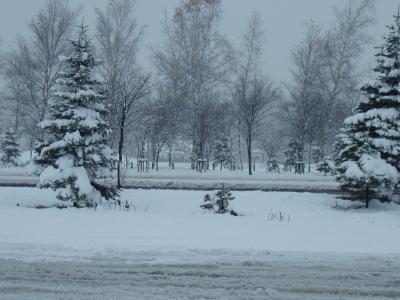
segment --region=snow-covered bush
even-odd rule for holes
[[[232,209],[228,210],[229,204],[229,202],[235,199],[235,197],[233,197],[231,192],[223,187],[223,189],[219,191],[212,197],[211,197],[209,193],[204,196],[203,203],[199,206],[203,209],[207,211],[212,211],[216,213],[217,214],[224,214],[229,212],[232,216],[239,216],[239,214],[233,210]]]
[[[1,141],[1,147],[2,151],[1,160],[3,165],[8,167],[15,166],[17,165],[17,161],[21,153],[19,149],[19,145],[17,141],[17,138],[14,131],[10,128],[5,132],[4,136]]]
[[[216,196],[216,200],[215,203],[217,207],[216,213],[220,214],[224,214],[230,211],[228,209],[230,201],[234,200],[235,198],[234,196],[233,198],[231,191],[230,191],[224,187],[223,186],[222,190],[218,191],[215,196]]]
[[[211,198],[210,194],[206,194],[204,197],[203,202],[200,206],[202,209],[210,211],[214,209],[214,204]]]
[[[75,207],[95,206],[103,200],[114,200],[118,195],[118,190],[114,187],[107,185],[104,181],[112,177],[113,166],[115,161],[113,152],[108,145],[109,127],[105,120],[106,110],[103,104],[104,98],[98,91],[99,82],[94,79],[94,70],[98,63],[93,53],[91,43],[87,36],[87,28],[81,25],[76,40],[71,42],[73,51],[72,55],[64,60],[66,68],[57,82],[53,97],[50,102],[50,114],[48,120],[43,121],[39,126],[47,132],[47,140],[39,144],[37,148],[38,155],[35,160],[38,165],[44,168],[40,176],[39,186],[43,188],[51,188],[58,191],[57,199],[71,201]]]

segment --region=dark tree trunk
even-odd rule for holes
[[[242,157],[241,142],[241,121],[239,117],[239,123],[238,140],[238,152],[240,168],[242,170],[244,169]]]
[[[125,120],[125,116],[123,115],[121,119],[120,126],[120,133],[118,147],[118,156],[117,175],[117,188],[120,189],[121,187],[121,168],[123,156],[124,135],[124,128]]]
[[[370,194],[369,187],[367,184],[366,191],[366,199],[365,204],[367,209],[369,208],[370,198]]]
[[[309,150],[308,165],[308,173],[312,172],[311,171],[311,167],[312,151],[312,142],[310,142],[309,146]]]
[[[251,175],[253,174],[252,167],[252,135],[250,131],[249,131],[247,135],[246,141],[247,145],[248,163],[249,175]]]
[[[196,143],[194,138],[193,138],[192,142],[192,146],[191,163],[191,168],[192,170],[196,170],[197,172],[197,162],[196,147]]]
[[[34,144],[34,140],[31,136],[30,141],[30,160],[31,162],[33,158]]]
[[[171,169],[173,169],[172,154],[172,148],[173,147],[169,146],[168,161],[170,170]]]
[[[159,166],[158,162],[159,164],[159,159],[160,149],[157,149],[156,158],[156,163],[155,161],[156,168],[157,173],[159,170]]]
[[[151,169],[154,170],[156,161],[156,148],[155,143],[153,140],[152,147],[152,158]]]

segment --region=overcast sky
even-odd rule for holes
[[[223,9],[224,13],[220,31],[234,42],[238,40],[246,25],[248,18],[255,9],[261,14],[266,32],[266,39],[264,59],[265,70],[272,78],[279,82],[288,82],[290,78],[290,51],[302,38],[303,28],[302,24],[306,21],[312,19],[317,23],[327,27],[332,20],[332,6],[343,6],[348,0],[223,0]],[[18,34],[27,35],[27,23],[45,0],[0,0],[0,36],[2,40],[2,50],[5,51],[13,45]],[[140,57],[144,66],[149,68],[149,52],[146,47],[152,47],[162,42],[161,23],[165,10],[171,12],[180,0],[137,0],[137,14],[140,24],[147,25],[146,37],[144,41],[144,46]],[[396,13],[400,0],[376,0],[376,12],[377,22],[371,30],[371,34],[380,38],[385,32],[385,25],[392,23],[392,15]],[[94,18],[93,7],[104,8],[108,0],[69,0],[73,6],[83,5],[82,13],[89,24],[94,24]],[[366,67],[373,63],[374,45],[381,40],[378,39],[368,46],[363,61]]]

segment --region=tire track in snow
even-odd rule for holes
[[[138,264],[112,263],[111,260],[86,262],[27,262],[0,259],[0,298],[5,300],[24,299],[36,300],[41,299],[172,299],[322,299],[400,299],[400,285],[399,262],[385,259],[356,259],[352,261],[336,259],[332,261],[316,260],[299,261],[282,259],[268,262],[242,262],[220,263],[181,264]]]

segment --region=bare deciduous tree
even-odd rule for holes
[[[220,0],[207,0],[191,1],[182,1],[177,8],[171,21],[165,20],[165,32],[167,36],[167,41],[165,49],[156,52],[157,65],[161,77],[169,82],[169,85],[177,91],[177,97],[185,111],[186,118],[183,122],[188,124],[192,141],[192,168],[194,168],[196,159],[206,159],[206,148],[210,148],[205,137],[208,130],[205,114],[209,109],[211,103],[221,98],[221,92],[229,67],[229,61],[227,57],[230,53],[230,48],[227,42],[219,33],[218,26],[221,15]]]
[[[121,177],[121,171],[125,139],[127,127],[134,112],[137,107],[137,102],[145,96],[149,91],[150,76],[142,71],[137,62],[137,55],[141,39],[143,35],[143,28],[139,28],[134,14],[135,0],[109,0],[106,11],[96,10],[97,18],[97,40],[99,45],[100,53],[103,62],[101,70],[105,81],[107,97],[109,102],[110,114],[110,124],[115,134],[113,140],[117,139],[118,143],[118,178],[118,187],[122,186]]]
[[[261,64],[262,42],[264,33],[261,27],[261,20],[258,14],[254,13],[250,20],[246,31],[243,35],[243,39],[241,47],[236,57],[235,64],[235,72],[236,78],[234,84],[234,93],[233,98],[236,109],[236,113],[240,120],[246,142],[247,150],[249,175],[252,175],[252,145],[254,140],[254,136],[258,127],[265,116],[266,110],[269,104],[278,97],[278,91],[274,86],[262,73],[260,68]]]
[[[36,72],[36,79],[38,82],[38,87],[40,92],[39,97],[41,102],[40,109],[40,120],[43,120],[47,111],[48,101],[51,94],[51,90],[58,76],[62,66],[61,56],[67,53],[69,46],[68,41],[71,35],[72,28],[77,17],[78,13],[69,7],[68,1],[64,0],[48,0],[45,7],[38,12],[33,18],[29,25],[29,27],[33,35],[30,46],[30,52]]]
[[[325,79],[323,83],[325,107],[323,117],[325,121],[322,125],[319,135],[320,152],[324,153],[324,149],[329,138],[334,138],[343,122],[344,118],[351,114],[356,104],[354,100],[359,98],[359,93],[358,86],[362,77],[357,66],[365,45],[371,41],[367,31],[375,21],[374,14],[374,8],[375,0],[349,0],[343,9],[334,8],[335,21],[333,25],[328,31],[325,36]]]
[[[303,161],[305,144],[308,146],[308,160],[310,168],[313,144],[319,147],[319,159],[323,159],[328,141],[336,136],[344,118],[348,116],[354,106],[354,99],[359,99],[359,93],[357,89],[361,76],[357,68],[357,63],[364,46],[368,41],[367,30],[374,20],[373,16],[374,0],[349,0],[346,6],[342,9],[334,9],[335,21],[332,27],[325,31],[313,22],[306,24],[306,30],[305,37],[301,44],[294,49],[292,59],[294,67],[292,71],[293,83],[289,88],[291,100],[287,104],[289,109],[281,111],[286,113],[286,118],[291,128],[292,135],[302,147],[298,159]]]
[[[292,59],[294,68],[292,69],[293,83],[289,88],[290,99],[284,103],[284,107],[281,108],[293,137],[298,143],[300,147],[297,159],[302,162],[304,158],[304,151],[306,142],[310,143],[310,147],[321,124],[316,124],[323,109],[324,104],[322,94],[322,88],[324,60],[324,42],[321,27],[312,22],[306,24],[306,30],[305,37],[301,43],[292,51]]]
[[[168,98],[168,95],[162,87],[158,87],[157,93],[148,98],[147,104],[145,112],[147,117],[146,120],[146,125],[148,129],[151,146],[152,165],[152,169],[156,168],[156,171],[159,171],[159,157],[162,150],[167,146],[170,139],[171,131],[175,124],[171,124],[171,118],[175,112],[171,110],[171,103]]]
[[[40,132],[37,124],[44,119],[48,109],[48,101],[51,96],[53,87],[57,79],[62,68],[63,63],[60,57],[68,53],[69,50],[68,41],[71,35],[73,25],[79,13],[70,7],[68,1],[64,0],[48,0],[44,8],[40,9],[38,13],[34,16],[29,24],[29,28],[32,35],[29,41],[19,37],[16,48],[6,55],[4,72],[6,80],[6,92],[7,98],[14,103],[10,103],[14,116],[15,120],[22,124],[21,130],[30,137],[30,147],[32,152],[35,139],[39,137],[43,137],[43,132]]]

